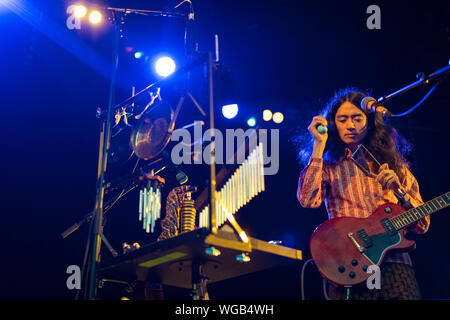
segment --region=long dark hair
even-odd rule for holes
[[[365,113],[367,117],[367,134],[362,143],[374,156],[381,164],[387,163],[390,169],[395,171],[401,181],[404,176],[403,167],[410,167],[405,157],[405,155],[410,151],[411,147],[406,140],[398,133],[396,129],[385,123],[383,116],[379,113]],[[328,125],[328,138],[323,156],[325,163],[332,164],[342,159],[345,153],[346,145],[339,137],[335,122],[335,116],[338,109],[343,103],[347,101],[360,108],[362,99],[370,94],[366,92],[352,87],[338,90],[326,105],[321,114],[327,119]],[[303,129],[303,133],[293,139],[298,148],[298,159],[302,165],[306,165],[311,155],[314,140],[310,132]]]

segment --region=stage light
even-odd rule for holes
[[[284,116],[283,115],[281,112],[275,112],[273,115],[273,121],[276,123],[280,123],[284,120]]]
[[[272,112],[269,110],[267,109],[263,111],[263,120],[266,121],[270,121],[272,118]]]
[[[92,11],[89,15],[89,21],[93,24],[97,24],[101,21],[102,17],[101,13],[100,12],[95,10],[96,11]]]
[[[169,57],[161,57],[156,61],[155,66],[156,72],[161,76],[165,77],[171,74],[175,71],[176,67],[174,60]]]
[[[81,5],[77,5],[74,9],[73,13],[75,17],[79,18],[83,18],[87,13],[87,8]]]
[[[247,121],[247,125],[251,127],[254,127],[256,124],[256,119],[253,117],[249,118]]]
[[[230,119],[234,118],[237,115],[238,111],[238,105],[236,104],[230,104],[222,106],[222,113],[225,118]]]
[[[134,56],[137,60],[138,59],[142,58],[143,54],[143,52],[137,51],[139,52],[135,52]]]

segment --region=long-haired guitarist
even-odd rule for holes
[[[309,162],[301,172],[298,184],[297,197],[301,205],[306,208],[317,208],[324,202],[330,219],[337,217],[351,217],[366,218],[379,206],[385,203],[399,203],[394,191],[400,190],[405,193],[404,198],[414,207],[423,204],[417,181],[409,169],[408,163],[404,157],[407,144],[394,128],[386,124],[381,113],[365,113],[360,107],[362,99],[368,95],[355,89],[344,89],[337,92],[327,105],[323,114],[314,117],[308,129],[311,140],[312,152],[303,147],[299,156]],[[351,288],[350,299],[420,299],[421,295],[408,252],[387,255],[380,266],[381,276],[381,289],[368,289],[365,283]],[[381,165],[375,178],[367,175],[353,163],[349,157],[359,144],[363,144]],[[330,286],[328,294],[330,299],[344,299],[348,296],[346,288]],[[419,234],[425,233],[430,225],[429,215],[413,226],[412,231]],[[329,130],[323,134],[318,131],[319,126],[326,126]]]

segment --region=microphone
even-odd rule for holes
[[[163,151],[162,154],[163,161],[166,163],[166,166],[169,171],[175,174],[175,177],[178,183],[181,185],[185,184],[188,180],[188,176],[182,171],[178,168],[178,166],[174,164],[171,160],[169,155],[167,151]]]
[[[378,102],[375,98],[368,96],[361,101],[361,109],[367,113],[374,113],[378,112],[382,114],[384,118],[385,117],[393,117],[394,115],[390,112]]]

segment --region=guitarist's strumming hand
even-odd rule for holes
[[[378,175],[376,176],[375,180],[380,183],[384,191],[385,190],[391,190],[395,192],[398,192],[398,190],[401,190],[401,185],[399,179],[397,175],[394,171],[389,169],[388,163],[384,163],[384,164],[380,166]]]

